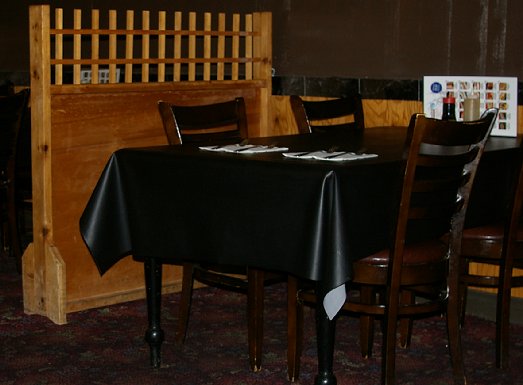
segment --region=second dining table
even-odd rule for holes
[[[344,301],[345,285],[351,281],[352,262],[388,246],[390,217],[394,195],[401,180],[399,173],[406,127],[367,128],[363,133],[344,133],[296,135],[249,139],[250,144],[283,147],[289,152],[309,152],[319,150],[377,154],[374,158],[341,161],[287,158],[280,151],[257,153],[203,151],[198,145],[164,146],[119,149],[110,158],[80,220],[81,233],[102,275],[127,254],[144,263],[149,321],[146,337],[151,349],[152,366],[160,365],[160,348],[165,336],[161,326],[161,273],[163,263],[181,263],[185,261],[243,266],[286,273],[315,282],[317,295],[324,299],[317,304],[318,373],[315,384],[331,385],[336,383],[333,367],[335,316]],[[515,138],[493,138],[490,151],[504,150],[518,147]]]

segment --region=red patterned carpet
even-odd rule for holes
[[[167,337],[162,349],[163,365],[157,371],[148,366],[148,348],[143,339],[146,322],[145,301],[137,301],[70,314],[67,325],[57,326],[44,317],[24,314],[23,310],[20,277],[2,260],[0,275],[0,384],[33,385],[100,384],[161,385],[165,384],[204,385],[287,385],[286,370],[286,302],[285,284],[267,290],[265,339],[263,369],[258,373],[251,373],[248,368],[246,333],[245,296],[215,289],[201,289],[196,292],[188,337],[183,348],[172,343],[177,317],[178,294],[164,295],[162,325]],[[452,383],[443,318],[416,321],[412,345],[408,350],[398,349],[397,372],[398,384],[442,385]],[[468,383],[474,385],[523,384],[521,369],[523,362],[523,326],[514,326],[512,330],[511,369],[507,371],[497,370],[494,365],[494,323],[469,316],[463,337]],[[342,317],[338,322],[334,369],[340,385],[379,385],[380,358],[361,359],[357,340],[358,324],[354,318]],[[306,311],[305,349],[302,359],[302,374],[298,384],[312,384],[316,369],[316,357],[313,311]],[[379,356],[379,340],[374,347],[375,354]]]

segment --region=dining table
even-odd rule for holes
[[[158,367],[161,361],[161,345],[165,338],[160,322],[161,310],[162,265],[182,262],[209,263],[250,267],[257,270],[283,272],[314,283],[317,295],[322,299],[316,306],[316,321],[318,369],[314,384],[336,385],[333,362],[336,316],[345,298],[346,285],[351,285],[352,262],[388,246],[392,210],[401,180],[401,167],[407,127],[392,126],[367,128],[362,132],[351,133],[341,132],[249,138],[248,145],[265,151],[222,151],[227,143],[202,143],[119,149],[111,155],[80,219],[80,231],[98,269],[102,275],[125,256],[132,255],[136,261],[144,264],[148,319],[145,337],[150,347],[151,365]],[[500,183],[505,183],[504,173],[491,171],[501,164],[508,170],[506,159],[519,147],[519,138],[490,137],[484,159],[492,159],[492,165],[485,168],[482,188],[486,193],[472,194],[469,210],[479,212],[471,221],[480,221],[486,217],[486,212],[497,212],[502,203],[488,194],[500,191]],[[337,153],[359,155],[336,160]],[[320,151],[320,159],[308,155]],[[244,143],[237,144],[239,150],[247,147]]]

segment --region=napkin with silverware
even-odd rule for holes
[[[256,153],[275,152],[279,152],[288,151],[288,147],[280,147],[263,145],[243,144],[228,144],[230,145],[212,146],[203,146],[199,147],[199,149],[207,151],[223,152],[236,153]]]
[[[374,158],[378,156],[377,154],[360,153],[339,151],[331,152],[323,150],[318,151],[306,152],[294,152],[284,153],[283,156],[291,158],[306,159],[310,159],[332,161],[347,161],[365,159]]]

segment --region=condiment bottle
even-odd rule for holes
[[[465,97],[463,105],[464,112],[463,117],[463,121],[472,121],[480,119],[480,100],[478,94],[474,94],[469,96]]]
[[[451,96],[447,95],[447,97],[443,98],[443,107],[442,120],[455,121],[456,121],[455,106],[455,98]]]

